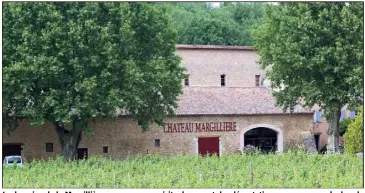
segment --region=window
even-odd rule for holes
[[[354,119],[356,115],[356,111],[351,111],[350,114],[349,118],[350,116],[350,119]]]
[[[155,147],[160,147],[160,139],[155,139]]]
[[[225,76],[227,75],[223,74],[221,76],[221,86],[225,86],[226,85],[225,80]]]
[[[53,143],[46,143],[46,152],[53,152]]]
[[[7,163],[11,164],[12,163],[22,163],[22,160],[20,156],[12,156],[7,158]]]
[[[187,75],[187,76],[184,80],[184,84],[185,86],[189,86],[189,75]]]
[[[103,149],[103,153],[108,153],[108,146],[104,146]]]
[[[346,115],[345,116],[345,111],[343,108],[341,111],[340,122],[344,120]]]
[[[255,83],[256,87],[260,86],[260,75],[255,75]]]
[[[316,110],[314,114],[314,122],[316,123],[320,123],[321,121],[322,113],[319,109],[319,111]]]

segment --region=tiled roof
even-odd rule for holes
[[[234,46],[216,45],[191,45],[181,44],[177,44],[176,47],[176,49],[180,50],[185,49],[200,49],[217,50],[248,50],[252,51],[254,50],[253,47],[249,46]]]
[[[184,87],[183,94],[178,99],[178,107],[175,111],[177,116],[200,115],[263,115],[284,114],[284,111],[280,108],[275,106],[275,100],[270,90],[264,87],[194,87],[188,86],[190,87]],[[313,114],[313,111],[304,108],[298,105],[294,109],[294,114]],[[117,115],[128,115],[128,113],[121,109],[117,109]],[[289,112],[285,112],[285,114],[289,114]]]
[[[184,87],[183,91],[183,95],[179,97],[178,108],[175,112],[178,115],[244,115],[267,114],[283,114],[284,112],[281,108],[275,106],[275,100],[269,89],[262,87]],[[314,113],[309,109],[305,109],[298,105],[297,105],[293,113]]]

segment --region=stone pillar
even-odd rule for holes
[[[301,135],[303,145],[305,146],[306,152],[311,153],[318,153],[318,151],[316,147],[315,140],[313,134],[309,132],[302,132]]]
[[[195,155],[199,155],[198,142],[198,138],[195,137],[193,140],[194,141],[195,151]]]
[[[223,149],[221,137],[219,137],[219,154],[220,156],[223,155]]]
[[[278,152],[282,152],[284,151],[284,147],[283,147],[284,145],[283,140],[284,142],[283,138],[283,134],[278,132],[277,135],[277,148]]]

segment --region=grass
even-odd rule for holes
[[[3,188],[10,188],[363,188],[363,159],[350,155],[317,155],[300,152],[283,154],[269,155],[240,155],[236,154],[225,156],[204,158],[196,156],[182,156],[166,157],[150,155],[122,160],[115,160],[99,157],[91,157],[87,160],[66,162],[59,158],[52,160],[40,160],[25,164],[23,168],[3,168]]]

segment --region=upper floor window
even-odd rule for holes
[[[317,111],[317,109],[314,114],[314,122],[317,123],[321,123],[322,114],[321,110]]]
[[[189,86],[189,75],[187,75],[184,80],[184,84],[185,86]]]
[[[258,86],[256,87],[260,86],[260,75],[255,75],[255,86]]]
[[[155,139],[155,147],[160,147],[160,139]]]
[[[226,84],[225,78],[226,76],[227,75],[223,74],[221,76],[221,86],[225,86]]]

